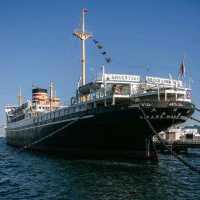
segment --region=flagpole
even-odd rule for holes
[[[84,65],[86,65],[85,58],[86,60],[85,49],[85,40],[83,39],[81,40],[82,46],[82,85],[85,85],[86,74],[85,70],[86,66]],[[85,13],[83,8],[82,11],[82,33],[85,33]]]
[[[179,71],[179,75],[178,80],[179,80],[183,81],[185,74],[185,69],[184,58],[185,58],[184,56],[180,64]]]

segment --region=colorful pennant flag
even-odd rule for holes
[[[97,41],[98,40],[93,39],[93,42],[96,44],[100,43]]]
[[[110,57],[106,57],[105,59],[107,63],[110,63],[111,62],[111,58]]]
[[[98,49],[102,49],[103,47],[103,46],[98,44],[97,47]]]

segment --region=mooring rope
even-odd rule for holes
[[[70,126],[79,120],[81,118],[79,118],[75,120],[70,122],[70,123],[67,124],[58,129],[43,137],[38,140],[33,142],[30,144],[24,146],[23,149],[27,149],[30,148],[30,147],[35,145],[45,140],[45,139],[49,139],[47,138],[51,137],[57,133]]]
[[[200,170],[194,166],[189,163],[180,156],[170,148],[166,145],[165,141],[161,138],[155,129],[150,121],[147,117],[145,112],[141,106],[139,104],[139,107],[143,115],[145,120],[150,128],[157,138],[160,143],[176,158],[180,161],[191,170],[195,172],[200,175]]]
[[[63,130],[64,129],[70,126],[76,122],[80,120],[81,117],[77,118],[77,119],[72,121],[58,129],[43,137],[38,140],[35,141],[27,145],[24,145],[24,146],[20,148],[16,151],[13,153],[17,154],[24,151],[24,150],[29,149],[33,146],[45,140],[50,137],[51,137],[56,134]],[[14,157],[14,155],[13,155],[9,157]]]

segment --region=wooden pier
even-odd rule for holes
[[[165,145],[172,150],[178,153],[187,153],[189,148],[199,148],[200,150],[200,140],[184,140],[180,141],[165,141]],[[160,152],[165,153],[163,152],[168,152],[168,151],[163,144],[162,144],[158,141],[154,141],[155,146],[156,144],[156,149]]]

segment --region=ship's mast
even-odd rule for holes
[[[21,86],[18,91],[17,100],[18,100],[18,104],[20,107],[23,103],[23,99],[21,90]]]
[[[87,9],[83,8],[82,10],[81,17],[81,29],[80,31],[76,31],[72,34],[74,35],[80,39],[81,41],[82,57],[81,61],[82,67],[82,73],[81,84],[82,86],[85,85],[86,79],[86,59],[85,42],[85,41],[93,36],[90,33],[86,32],[85,31],[85,14],[87,13]]]
[[[55,95],[55,91],[54,82],[52,81],[50,81],[50,111],[52,111],[52,105],[53,99]]]

